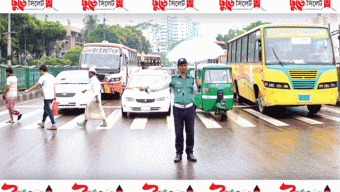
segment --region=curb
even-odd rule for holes
[[[25,101],[30,100],[41,97],[43,97],[43,93],[40,91],[41,92],[33,91],[32,92],[20,94],[19,92],[16,102],[16,103]],[[4,106],[4,100],[2,99],[0,99],[0,107],[3,106]]]

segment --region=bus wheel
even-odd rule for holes
[[[317,113],[321,108],[321,105],[307,105],[307,107],[310,113],[313,114]]]
[[[262,101],[263,99],[261,98],[263,98],[261,94],[260,93],[257,99],[257,105],[258,111],[264,114],[268,111],[268,107],[264,106],[264,103]]]

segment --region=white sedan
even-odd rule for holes
[[[171,99],[170,90],[166,76],[162,72],[158,71],[146,70],[142,71],[134,74],[129,80],[127,87],[135,89],[126,89],[123,94],[121,100],[121,106],[122,116],[126,117],[128,112],[133,113],[141,113],[166,112],[166,115],[170,115],[171,111]],[[137,89],[139,87],[147,87],[159,89],[158,91],[152,92],[142,92]]]
[[[56,99],[58,103],[59,101],[58,109],[84,108],[86,107],[90,100],[90,96],[88,92],[82,93],[82,91],[89,87],[90,80],[89,79],[88,75],[88,71],[81,70],[78,70],[74,71],[64,71],[58,74],[56,78],[56,82],[55,86],[56,92]]]

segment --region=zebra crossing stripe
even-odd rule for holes
[[[206,127],[207,128],[223,128],[210,116],[211,117],[207,117],[203,114],[199,113],[195,114],[200,118],[202,122]]]
[[[314,115],[319,116],[323,118],[335,121],[340,122],[340,118],[335,117],[323,114],[319,113]]]
[[[39,124],[38,126],[37,123],[41,123],[41,119],[40,121],[37,121],[26,126],[19,129],[36,129],[40,128]],[[47,117],[45,124],[46,126],[46,123],[50,123],[51,121],[49,117]],[[58,115],[60,116],[56,116],[55,119],[55,120],[62,116],[63,115]]]
[[[227,114],[229,118],[230,116],[230,119],[239,125],[243,127],[256,127],[256,126],[245,119],[236,114],[232,111],[228,111]]]
[[[98,125],[96,129],[111,129],[115,124],[118,119],[122,117],[122,115],[120,111],[121,110],[114,110],[106,119],[108,126],[106,127],[100,127],[100,125]]]
[[[174,130],[174,120],[172,114],[171,116],[167,116],[167,129]]]
[[[34,116],[38,113],[42,111],[40,108],[39,110],[35,110],[29,113],[27,113],[23,114],[21,120],[19,121],[21,121],[30,117]],[[0,128],[1,128],[7,125],[10,125],[10,123],[6,123],[7,120],[0,123]]]
[[[281,121],[280,121],[268,116],[261,113],[252,109],[242,109],[245,111],[251,114],[260,118],[265,121],[267,121],[267,122],[276,126],[288,126],[290,125],[285,123]]]
[[[135,118],[132,123],[130,127],[128,128],[131,129],[144,129],[146,125],[147,121],[147,118]]]
[[[58,130],[68,129],[72,129],[78,126],[77,123],[78,122],[82,122],[84,120],[85,116],[84,114],[80,115],[79,115],[67,123],[65,124],[60,127],[58,127]]]
[[[300,116],[293,116],[293,118],[297,119],[304,122],[314,125],[315,124],[324,124],[324,123],[311,119],[306,117]]]
[[[322,106],[321,110],[324,111],[326,111],[334,113],[340,114],[340,111],[333,108],[328,107],[324,106]]]
[[[7,109],[6,111],[0,112],[0,116],[8,114],[9,116],[9,111]]]

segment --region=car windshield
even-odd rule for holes
[[[209,70],[205,70],[204,77],[204,83],[207,84],[217,84],[232,83],[232,79],[231,75],[230,70],[226,69],[207,69]]]
[[[100,68],[115,69],[119,69],[120,67],[120,53],[118,48],[112,47],[85,47],[83,50],[81,58],[81,63],[80,61],[81,68],[89,68],[93,67]]]
[[[69,71],[67,72],[61,72],[61,73],[57,75],[56,80],[56,84],[87,84],[91,81],[90,80],[88,76],[88,72],[86,71],[77,71],[79,72],[73,71]]]
[[[136,75],[132,77],[129,83],[128,87],[134,88],[139,87],[144,87],[148,86],[152,87],[156,86],[156,87],[164,85],[165,81],[163,77],[159,75]]]
[[[317,28],[267,28],[265,37],[265,60],[267,65],[275,65],[279,64],[284,65],[286,64],[295,65],[311,64],[315,65],[330,64],[334,64],[332,45],[328,33],[327,29]]]

